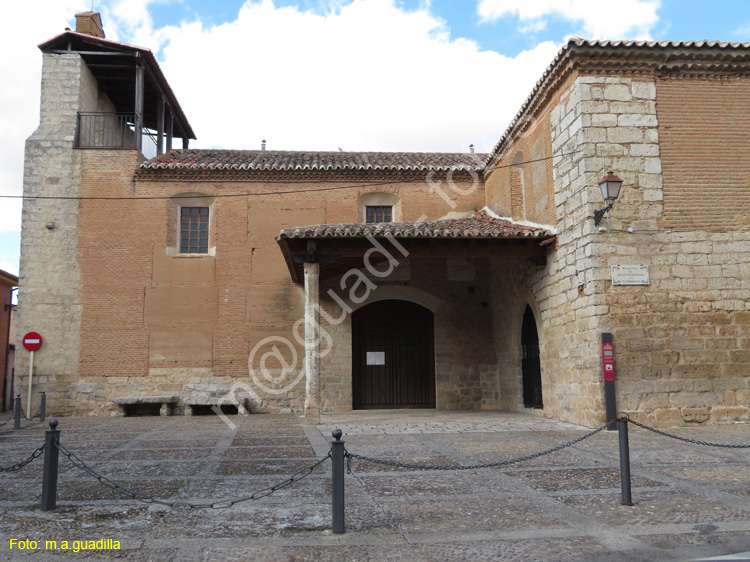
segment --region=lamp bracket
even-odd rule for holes
[[[594,212],[595,226],[598,226],[607,212],[613,208],[614,202],[613,200],[609,205],[602,209]]]

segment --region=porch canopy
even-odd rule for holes
[[[321,409],[321,366],[319,348],[320,303],[319,296],[321,278],[337,276],[380,260],[408,258],[487,258],[522,257],[545,259],[548,244],[555,238],[555,232],[543,227],[520,224],[494,216],[485,209],[466,217],[420,222],[329,224],[302,227],[283,230],[276,238],[284,256],[293,280],[297,283],[304,283],[305,295],[305,361],[306,381],[305,416],[312,419],[319,418]]]
[[[304,263],[319,263],[319,277],[328,278],[341,274],[353,268],[363,268],[365,254],[374,247],[373,241],[394,240],[393,245],[387,244],[389,250],[395,245],[408,252],[408,258],[502,258],[513,257],[546,258],[546,245],[556,236],[553,230],[540,226],[532,226],[493,216],[489,211],[483,209],[467,217],[418,222],[326,224],[285,229],[276,238],[284,256],[292,278],[297,283],[303,283]],[[393,254],[400,258],[404,253],[400,250]]]

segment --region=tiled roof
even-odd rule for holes
[[[181,149],[172,151],[143,163],[141,169],[151,170],[160,169],[183,170],[238,170],[271,171],[346,170],[360,170],[475,171],[482,171],[487,160],[488,154],[459,153],[382,152],[306,151],[250,150],[221,150]]]
[[[626,59],[633,57],[633,51],[638,49],[654,56],[662,53],[663,58],[671,58],[670,63],[686,70],[697,65],[696,55],[700,54],[700,61],[717,59],[725,64],[733,62],[750,62],[750,43],[738,43],[702,40],[698,41],[627,41],[589,40],[573,37],[563,46],[537,82],[529,95],[495,146],[490,156],[494,157],[511,137],[517,126],[522,125],[527,121],[524,117],[537,96],[548,84],[564,63],[573,57],[574,53],[590,55],[594,53],[607,54],[613,58]],[[681,58],[682,62],[676,62],[676,57],[672,57],[673,51],[681,49],[687,51]],[[700,53],[695,52],[700,49]]]
[[[691,41],[647,41],[625,40],[589,40],[577,37],[574,37],[569,40],[569,44],[573,43],[579,46],[600,47],[646,47],[653,48],[657,47],[666,48],[706,48],[704,47],[727,49],[746,49],[750,48],[750,43],[711,41],[707,40]]]
[[[556,235],[551,227],[524,225],[505,219],[493,217],[485,210],[481,210],[466,218],[448,219],[420,222],[371,223],[328,224],[300,227],[283,230],[277,237],[279,241],[284,238],[291,239],[340,238],[362,238],[370,235],[378,237],[389,236],[400,238],[521,238],[529,237],[538,238],[549,238]]]

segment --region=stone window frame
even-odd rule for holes
[[[214,214],[215,210],[215,197],[203,193],[189,192],[174,194],[168,201],[168,220],[166,252],[168,256],[198,258],[209,256],[215,257],[216,248],[214,244],[216,238]],[[205,207],[209,208],[208,229],[208,251],[204,253],[181,253],[180,241],[181,224],[180,219],[183,207]]]
[[[380,192],[370,192],[360,196],[358,201],[359,207],[359,216],[362,223],[367,223],[367,207],[376,207],[391,206],[391,222],[401,222],[402,219],[401,204],[402,197],[394,193]]]

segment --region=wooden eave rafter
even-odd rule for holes
[[[551,237],[535,237],[469,238],[392,238],[408,252],[407,259],[432,258],[546,258],[547,250],[542,244]],[[292,239],[283,236],[277,239],[294,283],[303,283],[303,263],[310,261],[319,262],[321,279],[334,277],[350,270],[364,267],[363,258],[366,252],[375,246],[366,238],[318,238],[314,239],[296,238]],[[386,237],[375,237],[395,259],[404,259],[403,253]],[[384,259],[379,252],[374,252],[372,262],[376,263]]]

